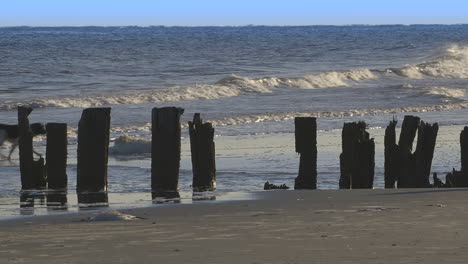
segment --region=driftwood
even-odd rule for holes
[[[19,106],[18,109],[19,150],[20,164],[20,169],[22,186],[22,190],[43,189],[47,186],[45,166],[44,165],[44,161],[41,157],[38,161],[34,161],[33,154],[33,145],[32,141],[33,135],[30,129],[29,121],[28,116],[32,112],[32,108],[28,107]]]
[[[107,176],[108,154],[109,141],[110,123],[110,118],[111,108],[89,108],[84,110],[83,110],[81,118],[79,122],[78,130],[77,167],[77,193],[102,192],[107,192]]]
[[[178,186],[181,148],[181,134],[180,117],[184,111],[182,108],[170,107],[165,107],[163,108],[153,108],[152,113],[152,140],[151,185],[153,196],[158,197],[178,197]]]
[[[215,154],[214,129],[211,123],[203,123],[198,112],[193,117],[193,122],[189,122],[189,131],[190,137],[191,155],[193,175],[193,182],[192,187],[194,192],[213,191],[216,187],[216,175]]]
[[[281,189],[289,189],[289,187],[285,184],[278,185],[272,184],[267,181],[268,182],[265,182],[264,186],[264,190]]]
[[[343,151],[340,156],[340,181],[339,183],[340,189],[347,189],[351,188],[355,189],[362,188],[372,188],[374,179],[375,158],[375,146],[374,139],[371,139],[368,132],[366,132],[367,123],[360,121],[362,122],[345,123],[342,132],[342,147]]]
[[[46,163],[48,175],[48,189],[67,189],[67,176],[66,172],[67,164],[67,147],[68,143],[67,136],[67,124],[63,123],[49,123],[46,125],[47,135],[46,158],[47,163]]]
[[[296,152],[300,154],[300,162],[298,176],[295,180],[295,189],[317,189],[317,132],[316,117],[295,117],[295,146]]]

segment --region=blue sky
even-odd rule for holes
[[[213,25],[217,26],[234,25],[322,25],[365,24],[447,24],[468,23],[468,0],[373,0],[323,0],[319,1],[311,0],[0,0],[0,26],[16,26],[20,25],[39,26],[72,26],[95,25],[105,26],[138,25],[164,25],[171,26],[175,25],[188,26]]]

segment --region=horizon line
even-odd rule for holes
[[[339,27],[350,26],[453,26],[468,25],[468,22],[464,23],[412,23],[404,24],[406,23],[370,24],[363,23],[345,24],[308,24],[286,25],[279,25],[257,24],[233,25],[130,25],[132,24],[124,25],[18,25],[4,26],[0,25],[0,28],[24,28],[45,27],[49,28],[60,27],[76,28],[83,27],[169,27],[167,28],[176,27],[194,27],[192,28],[201,27],[299,27],[322,26],[335,26]]]

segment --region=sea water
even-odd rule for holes
[[[318,186],[322,189],[336,189],[339,176],[340,130],[345,122],[363,120],[368,123],[371,136],[376,139],[376,188],[383,188],[383,129],[394,116],[401,122],[405,114],[417,115],[427,122],[438,122],[441,127],[433,167],[434,172],[444,173],[460,166],[458,137],[463,125],[467,124],[468,52],[468,25],[411,25],[361,26],[317,26],[283,27],[256,26],[236,27],[20,27],[0,28],[0,123],[17,123],[17,105],[27,105],[35,108],[30,117],[31,122],[66,122],[69,126],[69,193],[73,193],[76,181],[76,130],[82,109],[89,107],[112,106],[111,155],[109,166],[109,192],[115,194],[149,193],[150,189],[150,122],[152,107],[176,106],[186,109],[182,119],[182,154],[180,187],[184,197],[190,197],[191,172],[190,151],[187,136],[187,123],[197,111],[202,114],[202,119],[215,125],[217,160],[217,194],[221,196],[240,191],[261,190],[265,181],[292,186],[298,169],[298,157],[294,152],[294,116],[314,116],[318,118]],[[18,158],[16,151],[12,161],[0,160],[0,200],[17,196],[20,189]],[[44,153],[45,139],[39,137],[34,141],[38,151]],[[7,155],[9,146],[1,146],[0,152]]]

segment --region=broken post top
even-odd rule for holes
[[[412,151],[413,145],[417,130],[420,124],[420,118],[416,116],[406,115],[403,121],[398,145],[400,148],[407,149],[411,151]]]
[[[345,144],[353,142],[351,141],[356,141],[361,142],[367,140],[369,140],[370,136],[368,132],[366,131],[367,125],[364,121],[359,121],[357,122],[353,122],[347,123],[345,122],[343,127],[342,134],[343,144]],[[344,139],[349,137],[352,140],[348,142],[347,140],[346,143]]]
[[[197,130],[201,127],[205,127],[211,129],[212,129],[212,123],[209,122],[203,123],[200,113],[195,113],[193,119],[193,121],[189,121],[188,123],[190,131],[191,130]],[[213,131],[214,133],[214,130]]]
[[[28,106],[18,106],[18,112],[24,113],[25,111],[27,116],[28,115],[33,111],[33,110],[34,109]]]

